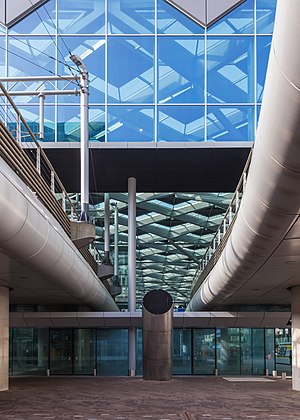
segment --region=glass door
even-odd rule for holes
[[[54,374],[71,375],[73,372],[73,332],[71,328],[50,329],[50,374]]]
[[[214,374],[215,370],[215,329],[194,329],[193,334],[193,349],[194,347],[193,372],[194,374],[203,375],[210,375]]]
[[[74,329],[74,374],[77,375],[83,374],[84,375],[93,375],[95,367],[96,359],[95,361],[96,351],[96,333],[95,329]]]

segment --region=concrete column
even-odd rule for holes
[[[136,311],[136,178],[129,178],[128,181],[128,310],[131,312]],[[134,327],[130,327],[128,331],[128,376],[135,376],[136,370],[136,330]]]
[[[295,390],[300,391],[300,286],[296,286],[291,289],[292,297],[292,329],[291,327],[292,333],[292,389]]]
[[[6,287],[0,287],[0,391],[8,390],[8,383],[9,361],[9,289]]]

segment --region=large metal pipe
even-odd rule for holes
[[[153,290],[144,295],[142,312],[143,324],[143,380],[167,381],[172,379],[172,340],[173,318],[173,300],[170,294],[162,290]]]
[[[128,179],[128,310],[132,312],[136,312],[136,179],[132,177]],[[135,327],[130,327],[128,330],[128,376],[135,376],[136,370],[136,331]]]

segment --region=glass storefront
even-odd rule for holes
[[[10,376],[25,375],[88,375],[111,376],[126,376],[128,372],[128,329],[64,328],[11,328],[10,333]],[[267,368],[270,374],[276,369],[279,375],[283,372],[291,375],[291,333],[289,328],[280,329],[246,328],[205,328],[201,329],[193,328],[173,329],[173,375],[214,375],[217,369],[219,375],[264,375]],[[137,374],[142,375],[143,368],[142,345],[142,330],[137,328],[137,344],[136,348],[137,362]]]
[[[44,76],[57,74],[62,76],[75,74],[78,70],[70,60],[70,53],[81,56],[89,71],[90,103],[94,109],[90,129],[90,140],[101,142],[160,142],[253,141],[255,136],[255,128],[263,93],[267,64],[272,36],[276,4],[276,0],[246,0],[236,8],[205,29],[164,0],[84,0],[78,3],[71,3],[66,0],[50,0],[11,28],[7,30],[0,26],[0,76]],[[74,95],[54,97],[47,97],[45,104],[49,109],[46,116],[47,134],[45,141],[79,142],[79,99]],[[26,114],[34,132],[38,132],[38,97],[15,97],[17,105],[26,105]],[[8,84],[8,88],[14,90],[33,90],[40,89],[38,82],[28,81]],[[66,83],[62,80],[52,84],[45,82],[43,87],[52,90],[54,86],[63,89]],[[78,88],[77,83],[71,83],[70,88]]]

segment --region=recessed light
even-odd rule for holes
[[[293,260],[289,260],[284,262],[286,263],[284,264],[294,264],[297,262]]]

